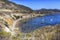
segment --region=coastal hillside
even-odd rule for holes
[[[57,13],[60,13],[60,10],[58,9],[47,9],[43,8],[35,11],[38,13],[45,14]]]
[[[35,40],[60,40],[60,25],[57,25],[53,26],[46,26],[36,30],[31,34],[35,36]]]
[[[0,11],[4,9],[4,10],[8,10],[14,12],[24,12],[22,13],[27,12],[25,13],[29,12],[28,13],[32,12],[32,9],[28,7],[21,5],[17,4],[7,0],[0,0]]]
[[[22,26],[19,26],[23,24],[27,22],[25,21],[32,19],[36,17],[41,17],[47,14],[47,13],[48,12],[48,14],[51,13],[55,13],[55,11],[51,10],[52,11],[47,11],[48,10],[44,11],[44,9],[42,10],[34,10],[30,8],[23,5],[20,5],[15,3],[8,0],[0,0],[0,40],[60,40],[60,24],[58,25],[59,24],[55,25],[51,26],[52,25],[42,27],[35,30],[29,33],[25,33],[21,32],[20,27]],[[57,12],[59,13],[60,11],[58,10]],[[42,11],[42,12],[41,13],[41,11]]]

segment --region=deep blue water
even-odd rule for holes
[[[27,33],[33,31],[38,28],[45,26],[52,25],[60,24],[60,14],[56,13],[58,14],[54,14],[46,15],[42,17],[38,17],[31,19],[27,21],[26,22],[26,23],[22,25],[21,30],[23,32]]]

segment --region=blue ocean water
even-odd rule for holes
[[[29,33],[29,32],[33,31],[38,28],[49,25],[53,25],[60,24],[60,14],[56,13],[58,14],[54,14],[46,15],[41,17],[37,17],[29,20],[27,21],[26,22],[26,23],[22,25],[21,30],[21,31],[25,33]]]

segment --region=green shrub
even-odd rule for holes
[[[4,36],[9,37],[11,34],[7,32],[1,31],[0,32],[0,36]]]

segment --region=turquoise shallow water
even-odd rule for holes
[[[54,14],[46,15],[42,17],[38,17],[31,19],[27,21],[26,22],[26,23],[22,25],[21,30],[23,32],[28,33],[35,30],[35,29],[45,26],[49,25],[53,25],[60,24],[60,14],[56,13],[58,14]]]

